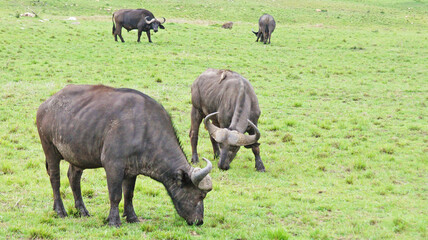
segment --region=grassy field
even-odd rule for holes
[[[424,0],[336,0],[202,1],[58,0],[0,1],[0,238],[67,239],[299,239],[427,239],[428,213],[428,108],[428,3]],[[35,124],[36,110],[41,103],[67,84],[104,84],[109,86],[134,88],[147,94],[163,104],[171,115],[187,156],[192,156],[188,134],[190,126],[190,85],[208,67],[231,69],[249,79],[256,91],[262,112],[259,123],[261,156],[268,172],[255,172],[253,155],[249,149],[241,148],[228,171],[221,171],[216,167],[211,173],[214,187],[205,200],[205,223],[201,227],[189,226],[177,214],[168,195],[161,184],[143,176],[138,177],[133,204],[142,223],[128,224],[124,220],[121,228],[106,227],[109,205],[104,169],[86,170],[83,175],[82,189],[86,205],[92,216],[88,218],[78,218],[66,173],[68,162],[61,163],[61,192],[69,217],[64,219],[57,218],[52,209],[53,199],[43,153]],[[111,13],[120,8],[147,8],[157,16],[167,18],[166,29],[152,35],[152,45],[143,33],[141,44],[136,42],[136,31],[122,33],[126,43],[113,42]],[[257,29],[257,20],[264,12],[275,16],[277,26],[270,45],[255,42],[251,29]],[[201,127],[199,142],[199,154],[208,158],[216,165],[207,132]],[[20,12],[36,11],[38,18],[19,17]],[[222,29],[221,25],[229,20],[235,23],[231,30]]]

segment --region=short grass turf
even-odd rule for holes
[[[131,1],[105,0],[83,1],[3,1],[0,8],[0,238],[65,239],[299,239],[427,239],[428,81],[428,5],[426,1],[391,0],[262,1]],[[221,171],[215,167],[211,173],[214,187],[205,200],[205,218],[202,227],[189,226],[177,215],[169,197],[161,184],[143,176],[138,177],[134,200],[135,209],[142,223],[128,224],[124,220],[121,228],[106,227],[109,205],[104,169],[86,170],[83,175],[82,184],[84,199],[92,217],[78,218],[66,175],[68,163],[62,162],[61,192],[69,217],[62,219],[56,217],[52,209],[52,193],[35,124],[36,110],[41,103],[67,84],[103,84],[115,87],[134,88],[149,95],[164,105],[171,115],[186,154],[190,157],[190,85],[208,67],[234,70],[250,80],[256,91],[262,112],[259,124],[261,157],[267,169],[266,173],[255,172],[252,152],[244,147],[240,150],[228,171]],[[136,42],[136,31],[122,33],[126,43],[113,42],[111,14],[120,8],[147,8],[156,16],[167,18],[166,29],[152,35],[152,45],[143,33],[141,44]],[[257,30],[257,20],[264,12],[273,15],[277,23],[270,46],[255,42],[251,29]],[[216,166],[207,132],[201,127],[199,145],[200,156],[210,158]],[[22,12],[37,12],[37,18],[19,17]],[[234,22],[232,30],[222,29],[221,24],[230,21]]]

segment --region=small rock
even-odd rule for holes
[[[27,12],[19,15],[22,17],[33,17],[37,16],[33,13],[32,13]]]

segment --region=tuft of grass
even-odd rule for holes
[[[393,221],[393,231],[396,233],[400,233],[404,231],[407,227],[407,222],[400,218],[394,218]]]
[[[289,133],[287,133],[283,136],[282,141],[283,142],[292,142],[293,140],[293,136]]]
[[[265,238],[275,240],[286,240],[290,239],[290,234],[283,228],[275,228],[277,229],[273,229],[265,230],[263,233],[263,237],[261,238]]]
[[[388,154],[390,155],[394,154],[394,150],[395,151],[393,147],[391,146],[385,146],[381,148],[380,151],[382,153]]]
[[[30,230],[30,234],[29,238],[32,239],[53,239],[55,238],[53,234],[52,232],[51,234],[50,228],[46,227],[40,227],[38,228],[33,228]]]
[[[6,162],[4,162],[3,164],[2,162],[0,169],[0,173],[5,174],[14,174],[14,171],[10,163]]]

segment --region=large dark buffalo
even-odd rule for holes
[[[121,224],[118,207],[122,197],[122,190],[124,197],[124,215],[128,222],[139,222],[133,206],[132,200],[137,175],[146,175],[162,183],[165,187],[179,215],[185,219],[188,224],[202,225],[204,211],[203,200],[212,187],[211,179],[208,174],[213,166],[207,159],[207,165],[204,169],[194,168],[190,166],[181,147],[169,115],[163,107],[153,99],[138,91],[124,88],[118,89],[100,85],[96,86],[88,85],[69,85],[41,104],[37,112],[37,125],[42,145],[46,158],[46,166],[53,190],[54,202],[54,209],[60,218],[67,216],[60,194],[60,160],[63,159],[70,163],[68,177],[75,201],[75,206],[82,216],[89,216],[81,196],[80,180],[84,169],[104,167],[106,173],[110,204],[109,225],[117,226]]]
[[[190,134],[192,150],[192,162],[197,164],[198,160],[197,147],[199,127],[201,121],[205,118],[204,123],[209,132],[214,152],[215,157],[221,156],[218,164],[219,168],[225,170],[229,169],[231,162],[241,146],[252,149],[255,156],[255,166],[258,171],[266,171],[261,159],[258,140],[260,136],[260,133],[256,126],[261,113],[256,95],[249,81],[236,72],[226,70],[208,69],[193,82],[191,90],[192,96],[191,125]],[[246,131],[251,135],[243,135]]]
[[[112,19],[113,25],[112,33],[115,38],[116,42],[118,34],[122,42],[124,42],[121,32],[123,26],[128,32],[134,29],[138,29],[138,37],[137,42],[140,42],[140,38],[143,31],[145,31],[147,35],[149,42],[151,42],[150,29],[153,29],[154,33],[158,31],[158,27],[162,29],[166,28],[162,25],[165,21],[164,17],[162,22],[155,18],[153,14],[149,11],[144,9],[122,9],[113,13]]]
[[[276,26],[275,20],[274,19],[271,15],[267,14],[263,14],[259,19],[259,28],[258,32],[252,32],[257,36],[256,43],[261,37],[260,41],[263,41],[265,45],[266,44],[268,39],[269,39],[269,45],[271,40],[271,35],[274,30]]]

